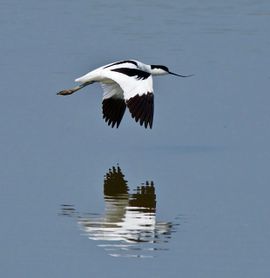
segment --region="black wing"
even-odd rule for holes
[[[125,102],[123,99],[111,97],[103,100],[102,105],[103,117],[110,127],[110,124],[112,128],[116,125],[117,129],[118,128],[121,121],[125,112],[126,106]]]
[[[130,77],[134,77],[138,80],[144,80],[148,78],[151,74],[147,72],[138,69],[130,68],[118,68],[110,70],[113,71],[121,73]]]
[[[152,127],[153,122],[154,106],[154,97],[153,93],[148,92],[147,94],[139,95],[138,94],[131,98],[126,101],[128,107],[131,113],[133,119],[135,117],[135,121],[140,123],[141,126],[144,125],[146,129],[148,126],[148,124],[151,129]]]

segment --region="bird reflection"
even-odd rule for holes
[[[155,189],[153,181],[147,181],[139,186],[131,193],[129,193],[129,188],[122,172],[119,166],[110,168],[104,177],[104,193],[105,211],[103,215],[93,214],[89,213],[85,216],[79,214],[72,205],[62,205],[61,215],[76,217],[78,223],[89,239],[98,241],[98,246],[105,248],[110,256],[121,257],[140,257],[142,258],[154,256],[153,251],[162,250],[167,250],[164,246],[170,238],[175,226],[172,222],[158,222],[156,219],[156,198]]]

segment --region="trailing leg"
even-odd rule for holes
[[[92,84],[94,82],[86,82],[84,83],[83,83],[79,85],[69,89],[63,90],[57,93],[57,95],[61,95],[63,96],[72,94],[77,91],[83,88],[88,85]]]

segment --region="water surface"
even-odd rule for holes
[[[268,1],[190,1],[186,2],[142,1],[36,1],[2,0],[0,4],[1,61],[0,144],[0,212],[1,226],[0,277],[54,277],[127,277],[177,277],[269,277],[269,231],[269,143],[270,139],[269,124],[269,45],[270,5]],[[153,130],[144,130],[126,113],[119,129],[111,129],[104,123],[101,113],[101,88],[95,84],[84,89],[81,93],[66,98],[55,96],[58,91],[72,86],[75,78],[94,68],[117,60],[134,58],[150,64],[164,64],[173,71],[195,76],[183,79],[169,76],[154,79],[155,99],[155,113]],[[105,177],[113,168],[124,175],[124,192],[110,193],[104,191]]]

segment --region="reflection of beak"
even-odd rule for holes
[[[187,77],[193,76],[193,74],[189,75],[182,75],[171,72],[168,72],[169,74],[174,75],[180,77],[184,77],[182,78]]]

